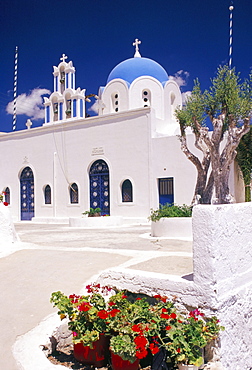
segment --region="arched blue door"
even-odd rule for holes
[[[90,177],[90,208],[101,208],[101,215],[110,215],[109,192],[109,169],[105,161],[101,160],[96,160],[93,164],[90,169],[89,175]]]
[[[21,220],[31,220],[34,215],[34,179],[33,172],[30,167],[27,167],[23,169],[23,170],[20,177],[20,192],[21,214]]]

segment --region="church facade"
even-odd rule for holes
[[[147,219],[152,208],[157,209],[160,203],[191,204],[196,180],[196,170],[181,151],[179,139],[179,126],[174,116],[175,107],[182,105],[182,97],[179,87],[175,81],[170,79],[162,66],[150,59],[140,57],[137,39],[135,56],[120,63],[109,74],[106,86],[101,88],[95,97],[98,116],[86,117],[85,102],[88,98],[84,89],[75,87],[75,69],[72,61],[67,62],[64,53],[58,66],[53,68],[54,90],[50,97],[45,99],[45,123],[40,127],[20,131],[0,134],[1,169],[0,188],[6,192],[5,199],[9,202],[14,221],[23,220],[32,220],[44,222],[58,221],[72,217],[80,217],[82,213],[90,208],[101,208],[102,215],[121,216],[126,219]],[[230,181],[231,191],[240,202],[240,189],[242,182],[233,172]],[[193,147],[193,135],[189,139]]]

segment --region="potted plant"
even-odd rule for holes
[[[151,209],[151,213],[149,219],[151,222],[151,236],[155,236],[160,237],[160,236],[173,237],[192,237],[192,206],[171,204],[160,205],[160,206],[157,210]]]
[[[212,340],[217,338],[220,331],[225,329],[219,323],[216,317],[206,318],[205,315],[196,309],[188,314],[178,312],[174,307],[167,305],[166,301],[164,300],[160,302],[159,307],[162,307],[160,317],[157,316],[157,331],[156,335],[158,346],[165,348],[166,354],[165,361],[169,364],[178,366],[179,370],[196,370],[203,364],[202,349]],[[156,310],[156,314],[158,314],[158,310]]]
[[[84,215],[88,215],[88,217],[100,217],[101,215],[101,210],[98,206],[97,208],[91,208],[88,210],[82,213]]]
[[[75,294],[68,296],[59,291],[52,293],[50,301],[54,306],[58,308],[58,313],[61,319],[68,318],[68,325],[73,334],[74,351],[74,355],[78,361],[82,362],[88,365],[92,364],[97,367],[105,366],[107,364],[108,346],[109,341],[107,336],[108,332],[105,313],[106,307],[106,303],[104,298],[101,293],[107,294],[110,289],[107,287],[101,288],[99,284],[95,285],[90,285],[86,287],[89,294],[84,296],[76,295]]]
[[[139,367],[139,361],[148,355],[149,342],[148,338],[151,325],[151,321],[152,313],[150,309],[150,304],[143,298],[130,299],[125,293],[121,291],[111,297],[108,303],[110,307],[109,312],[108,324],[111,337],[110,342],[111,359],[112,369],[115,370],[137,370]]]

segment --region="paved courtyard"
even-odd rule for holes
[[[88,229],[72,228],[62,224],[38,224],[30,222],[19,222],[14,225],[21,241],[17,246],[16,251],[0,258],[0,277],[1,307],[0,324],[1,328],[0,345],[0,369],[7,370],[15,370],[19,369],[30,370],[45,370],[53,368],[49,363],[47,368],[38,366],[34,367],[28,358],[23,358],[22,363],[17,364],[13,356],[13,346],[17,340],[21,342],[22,337],[37,326],[41,321],[56,311],[49,302],[50,296],[53,291],[60,290],[67,294],[80,292],[85,285],[101,272],[106,269],[120,266],[126,268],[144,271],[178,275],[182,276],[192,273],[192,242],[187,240],[175,240],[160,238],[150,238],[150,225],[126,226],[103,229]],[[18,357],[22,359],[22,344],[14,350],[20,352]],[[34,354],[30,353],[30,358]]]

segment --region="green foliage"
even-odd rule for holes
[[[133,363],[137,358],[141,359],[146,357],[150,351],[153,355],[159,352],[161,346],[165,349],[168,362],[173,365],[180,363],[200,365],[202,361],[200,348],[202,348],[213,339],[217,338],[220,330],[225,330],[220,325],[216,317],[207,318],[197,309],[190,312],[180,312],[175,306],[174,302],[170,301],[166,298],[159,295],[149,298],[136,295],[123,291],[118,291],[111,295],[109,300],[105,300],[100,291],[107,292],[109,288],[94,284],[87,287],[89,295],[85,296],[72,295],[68,297],[59,291],[52,293],[51,300],[54,306],[58,308],[61,319],[67,317],[69,321],[69,329],[73,331],[73,343],[81,343],[92,348],[93,342],[97,341],[102,333],[110,337],[110,348],[115,355],[119,355],[123,359]]]
[[[91,208],[88,210],[82,213],[84,215],[92,216],[100,214],[101,210],[98,206],[97,208]]]
[[[218,118],[220,114],[225,114],[225,123],[223,126],[223,131],[227,130],[230,115],[234,120],[238,127],[241,119],[242,120],[250,115],[252,107],[252,74],[250,74],[249,78],[242,83],[241,82],[238,74],[236,74],[235,69],[230,70],[228,66],[226,65],[218,68],[216,77],[211,80],[212,85],[210,86],[209,90],[201,91],[199,80],[194,80],[194,87],[191,96],[187,99],[186,104],[182,109],[178,108],[176,111],[176,116],[182,128],[190,126],[196,133],[199,127],[197,124],[203,127],[206,123],[206,118],[209,116],[212,122],[214,118]]]
[[[182,205],[181,206],[173,204],[168,204],[168,203],[164,205],[160,205],[160,208],[156,210],[151,209],[151,215],[149,216],[149,220],[156,222],[157,221],[161,219],[159,218],[166,217],[191,217],[192,215],[192,206]]]

